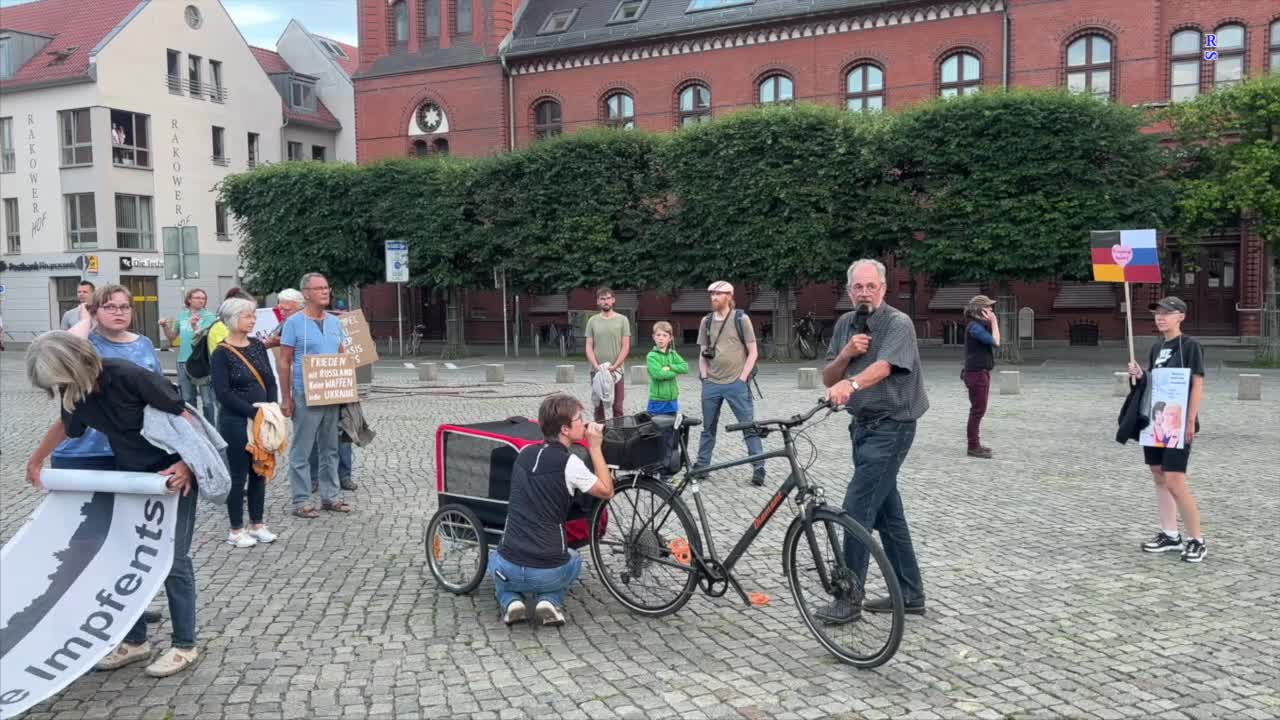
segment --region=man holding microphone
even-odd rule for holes
[[[853,417],[850,427],[855,472],[845,496],[844,509],[867,529],[878,531],[885,553],[896,574],[908,614],[925,615],[925,592],[897,482],[897,474],[915,438],[917,421],[930,407],[924,389],[914,325],[908,316],[885,303],[886,273],[881,262],[865,258],[852,263],[847,272],[847,291],[856,310],[842,316],[836,323],[822,376],[829,400],[845,407]],[[870,612],[892,612],[890,598],[865,599],[860,608],[853,599],[841,598],[817,614],[827,623],[838,624],[856,620],[861,609]],[[858,543],[846,542],[845,557],[848,566],[865,579],[869,551]]]

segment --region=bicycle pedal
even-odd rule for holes
[[[752,593],[748,593],[748,599],[752,607],[763,607],[771,604],[771,596],[763,593],[754,592]]]
[[[686,539],[682,538],[676,538],[671,541],[669,545],[670,552],[677,562],[683,565],[690,565],[692,558],[691,549]]]

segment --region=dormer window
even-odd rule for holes
[[[291,81],[290,103],[296,109],[306,110],[314,112],[316,109],[316,103],[315,88],[312,83],[296,79]]]
[[[577,9],[556,11],[547,17],[538,33],[540,35],[555,34],[564,32],[572,25],[577,13]]]
[[[343,51],[341,47],[335,43],[326,39],[321,39],[320,43],[331,56],[344,59],[348,58],[347,54]]]
[[[617,24],[635,22],[639,20],[647,6],[648,0],[622,0],[616,8],[608,24]]]
[[[692,0],[686,9],[686,13],[714,10],[743,5],[754,4],[754,0]]]

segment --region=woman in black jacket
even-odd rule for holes
[[[227,500],[231,529],[226,542],[238,548],[248,548],[257,544],[273,542],[277,537],[263,523],[266,479],[254,471],[252,457],[246,448],[249,442],[250,427],[258,411],[256,404],[277,402],[277,387],[265,346],[258,339],[250,337],[255,325],[255,302],[240,298],[232,298],[223,302],[218,310],[219,318],[229,330],[229,336],[211,353],[210,362],[214,392],[220,409],[218,430],[228,444],[227,454],[232,486]],[[250,521],[249,531],[244,530],[244,512],[246,488]]]

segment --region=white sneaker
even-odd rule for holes
[[[270,543],[275,541],[279,537],[264,526],[256,529],[249,529],[248,534],[259,543]]]
[[[540,622],[545,626],[560,626],[564,625],[566,621],[563,612],[550,601],[543,600],[537,603],[535,610],[535,615]]]
[[[526,620],[526,607],[523,601],[519,600],[514,600],[506,608],[503,618],[503,623],[509,625]]]
[[[149,659],[152,652],[152,647],[149,642],[145,642],[140,645],[132,645],[128,643],[122,642],[94,666],[96,670],[105,671],[118,669],[127,665]]]
[[[151,677],[162,678],[170,676],[191,667],[199,657],[198,651],[194,648],[188,649],[168,648],[156,660],[144,669],[145,674]]]
[[[248,548],[256,545],[258,541],[248,533],[242,530],[238,531],[233,530],[229,533],[226,543],[238,548]]]

